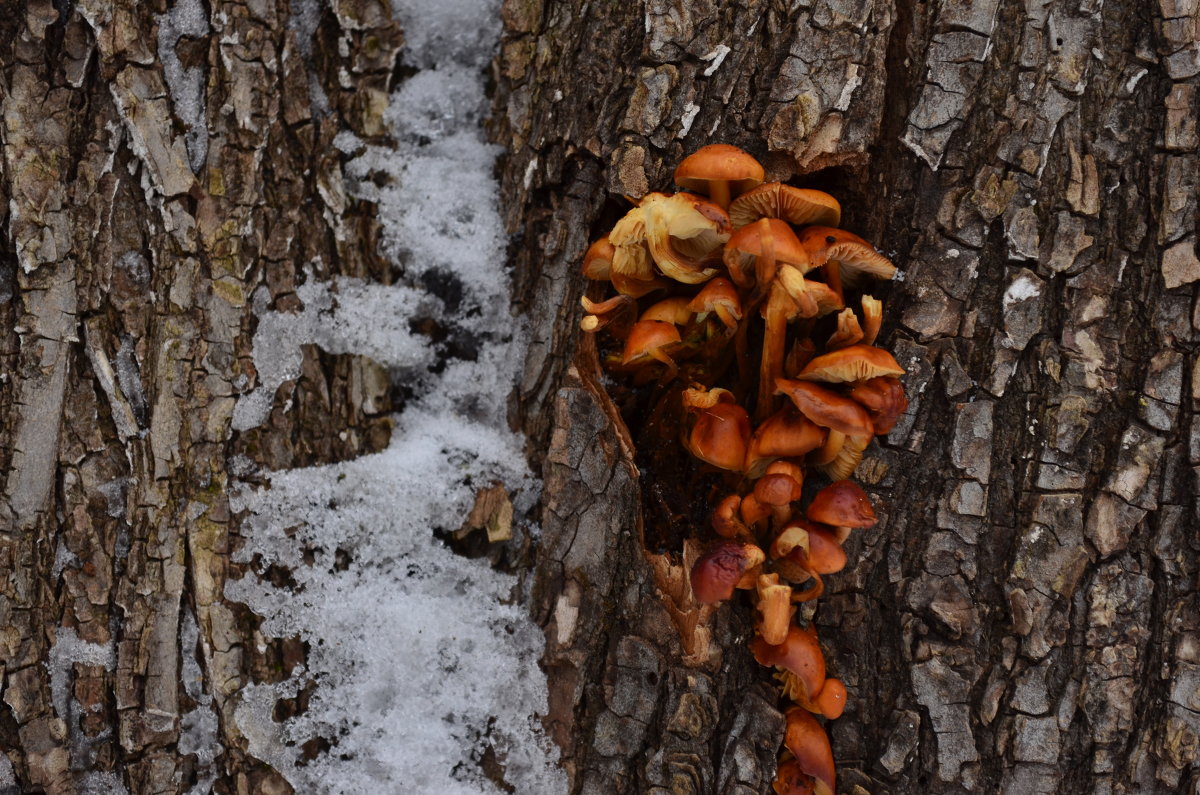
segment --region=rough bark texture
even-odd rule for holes
[[[311,263],[314,279],[340,274],[390,281],[389,267],[376,256],[374,209],[346,199],[334,135],[347,127],[365,138],[383,133],[381,114],[402,38],[386,3],[369,0],[334,2],[305,30],[284,1],[206,2],[207,25],[181,31],[167,3],[35,0],[8,5],[0,20],[0,279],[1,284],[0,468],[5,474],[0,513],[0,744],[22,792],[71,793],[104,772],[136,793],[182,792],[213,778],[217,792],[290,792],[281,775],[249,757],[232,715],[243,684],[283,678],[304,655],[297,642],[259,638],[254,615],[223,596],[238,538],[238,519],[229,512],[230,458],[234,452],[267,469],[335,460],[383,447],[389,435],[389,386],[370,361],[307,349],[302,376],[281,386],[269,424],[241,437],[230,429],[235,400],[257,383],[248,351],[257,310],[296,310],[300,264]],[[207,769],[180,735],[183,724],[215,725],[221,753]],[[202,105],[187,102],[187,80],[197,81]],[[301,58],[311,51],[315,75]]]
[[[1196,792],[1200,784],[1200,611],[1197,597],[1196,474],[1200,458],[1195,307],[1200,19],[1195,1],[1002,3],[998,0],[615,3],[506,0],[493,135],[511,151],[502,175],[523,298],[534,336],[515,411],[547,479],[535,611],[547,628],[552,726],[578,793],[767,792],[781,725],[768,677],[746,654],[748,606],[727,606],[712,620],[711,651],[674,629],[689,620],[677,550],[641,549],[643,503],[630,440],[598,382],[594,354],[577,333],[581,254],[627,208],[620,197],[665,189],[680,157],[708,142],[736,143],[761,158],[773,177],[829,190],[843,200],[844,226],[877,243],[906,273],[890,290],[883,342],[908,369],[909,413],[858,470],[886,521],[850,542],[852,568],[830,579],[815,616],[833,670],[850,688],[849,708],[831,729],[842,792]]]

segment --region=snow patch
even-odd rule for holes
[[[203,0],[177,0],[170,10],[158,17],[158,54],[175,112],[186,127],[185,143],[192,172],[198,175],[207,157],[208,135],[205,112],[204,71],[199,65],[185,68],[177,55],[176,47],[180,38],[184,36],[199,38],[206,36],[211,31]]]
[[[1002,301],[1006,311],[1011,305],[1039,296],[1041,288],[1037,282],[1023,274],[1012,282],[1005,291]]]
[[[349,135],[339,136],[347,195],[378,204],[383,253],[394,262],[400,285],[382,287],[344,278],[323,286],[312,277],[296,291],[305,307],[300,313],[264,313],[252,343],[260,385],[235,407],[234,428],[252,428],[266,418],[277,385],[299,373],[301,343],[316,343],[327,351],[365,354],[383,363],[411,394],[385,450],[356,460],[284,472],[258,473],[231,493],[232,508],[246,515],[240,560],[287,570],[295,586],[281,588],[255,574],[226,584],[226,597],[247,603],[262,618],[265,635],[302,638],[309,647],[306,664],[281,683],[251,685],[240,692],[234,718],[251,754],[274,765],[300,793],[416,792],[499,793],[509,786],[516,792],[552,795],[568,787],[537,716],[546,712],[547,684],[538,666],[544,639],[522,605],[515,578],[453,553],[434,534],[460,528],[479,488],[503,482],[517,510],[516,544],[536,531],[520,517],[535,506],[540,485],[526,467],[523,440],[506,427],[507,401],[525,349],[521,328],[511,315],[507,247],[493,172],[499,150],[485,141],[481,127],[487,105],[482,83],[499,35],[498,0],[393,0],[406,36],[405,62],[419,71],[397,86],[386,114],[396,145],[369,144]],[[276,703],[311,688],[307,711],[279,723],[272,718]],[[453,347],[410,331],[412,319],[433,319]],[[303,749],[318,737],[331,746],[309,760]],[[307,16],[294,22],[299,33],[312,27]],[[208,729],[197,725],[194,741],[199,748]],[[311,16],[313,0],[300,7]]]

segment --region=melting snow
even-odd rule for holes
[[[385,252],[397,263],[406,285],[387,287],[345,279],[323,286],[311,278],[297,291],[306,309],[294,314],[264,313],[253,342],[261,386],[238,403],[234,426],[245,430],[263,421],[279,383],[298,374],[300,343],[315,342],[328,351],[361,353],[377,359],[414,392],[385,451],[349,462],[269,474],[270,487],[242,486],[234,496],[234,509],[248,512],[241,558],[289,569],[296,586],[282,589],[254,576],[228,583],[226,593],[264,617],[263,632],[276,637],[300,635],[310,647],[306,667],[281,684],[251,686],[242,691],[235,718],[252,754],[272,764],[302,793],[496,793],[502,789],[482,771],[486,760],[516,792],[552,795],[567,788],[538,720],[546,708],[546,682],[538,666],[544,638],[521,605],[515,578],[454,554],[434,538],[435,529],[458,529],[478,489],[498,479],[507,486],[519,516],[534,506],[539,486],[523,462],[523,440],[506,429],[506,404],[524,344],[509,311],[506,247],[492,172],[498,151],[483,139],[484,74],[498,35],[497,0],[396,0],[394,6],[406,35],[405,62],[420,70],[396,89],[387,116],[398,146],[373,146],[343,134],[336,144],[352,156],[344,168],[349,193],[378,203]],[[436,316],[464,358],[454,359],[410,329],[410,319]],[[271,718],[276,703],[315,683],[307,711],[280,724]],[[307,760],[301,746],[317,737],[332,743],[331,749]],[[209,717],[196,715],[194,744],[204,748]],[[297,31],[311,28],[308,18],[296,22]],[[518,521],[516,533],[533,531]]]

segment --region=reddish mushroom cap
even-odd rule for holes
[[[786,757],[779,761],[777,769],[777,775],[772,785],[775,795],[814,795],[816,782],[814,778],[803,771],[798,761],[786,751]]]
[[[866,494],[860,486],[850,480],[841,480],[830,485],[817,493],[807,511],[807,516],[810,521],[837,527],[868,528],[874,526],[877,520]]]
[[[799,269],[802,274],[812,268],[809,256],[790,227],[781,220],[764,218],[734,232],[725,245],[723,259],[734,282],[742,286],[752,283],[756,280],[767,281],[773,278],[776,264],[789,264]],[[770,265],[763,265],[761,261],[769,261]]]
[[[884,376],[870,379],[854,387],[850,393],[850,397],[867,408],[871,416],[874,435],[888,434],[893,428],[898,419],[908,408],[908,402],[903,386],[896,377]]]
[[[817,795],[833,795],[835,782],[835,770],[831,746],[825,731],[811,714],[801,707],[793,707],[787,711],[784,745],[794,756],[801,770],[816,779],[814,791]]]
[[[805,629],[794,625],[789,628],[786,638],[782,644],[770,645],[761,638],[756,638],[751,645],[751,650],[755,658],[760,664],[768,667],[773,666],[790,672],[802,683],[806,694],[810,698],[820,690],[825,680],[825,662],[815,632],[811,626]]]
[[[731,541],[724,541],[716,545],[693,565],[690,578],[695,600],[701,603],[715,603],[729,599],[742,580],[765,560],[765,556],[758,546]]]
[[[782,379],[776,379],[776,394],[784,394],[788,396],[799,411],[816,424],[846,434],[856,434],[873,433],[872,421],[867,411],[858,403],[831,390],[810,382]]]
[[[721,469],[742,471],[750,438],[750,421],[747,412],[738,405],[730,403],[718,403],[710,408],[698,410],[696,421],[688,438],[688,450],[698,458]]]

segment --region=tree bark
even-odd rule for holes
[[[578,333],[581,255],[629,207],[621,197],[669,189],[679,158],[708,142],[735,143],[763,160],[769,177],[828,190],[844,203],[843,225],[877,244],[905,273],[889,290],[883,342],[906,368],[910,411],[857,471],[886,520],[848,543],[852,566],[831,578],[814,614],[831,668],[851,691],[846,714],[830,724],[841,792],[1196,792],[1200,724],[1195,488],[1200,441],[1192,410],[1200,389],[1196,360],[1197,91],[1200,53],[1196,4],[935,2],[564,3],[506,0],[492,133],[510,151],[502,174],[510,229],[517,238],[518,293],[534,334],[513,409],[546,480],[533,612],[546,627],[551,726],[577,793],[768,792],[781,731],[775,689],[747,653],[749,605],[727,604],[708,627],[711,647],[688,631],[679,547],[660,546],[658,495],[640,487],[636,445],[600,382],[595,351]]]
[[[845,226],[879,245],[906,273],[888,294],[884,342],[908,368],[909,414],[858,470],[885,521],[851,541],[852,568],[831,579],[814,615],[833,671],[850,687],[850,708],[831,728],[842,792],[1195,792],[1200,785],[1200,669],[1195,474],[1200,466],[1195,305],[1200,37],[1196,4],[949,2],[560,3],[506,0],[504,41],[495,65],[494,137],[509,151],[502,172],[522,312],[531,326],[530,354],[512,408],[545,481],[541,543],[532,562],[534,616],[546,627],[551,731],[577,793],[768,793],[782,728],[774,682],[746,653],[749,606],[733,603],[689,631],[681,562],[640,483],[637,444],[603,389],[594,354],[577,332],[581,253],[625,211],[622,196],[669,188],[672,165],[705,142],[734,142],[763,159],[773,177],[828,189],[845,204]],[[301,375],[279,387],[266,425],[241,434],[230,427],[235,402],[258,383],[248,344],[262,310],[296,310],[297,263],[313,263],[312,279],[348,275],[390,284],[373,205],[348,197],[334,137],[341,129],[379,141],[402,35],[383,1],[331,0],[312,21],[282,1],[204,3],[208,24],[195,31],[165,3],[30,0],[0,17],[0,472],[0,745],[22,792],[71,793],[121,784],[133,792],[290,792],[285,776],[249,754],[234,717],[240,687],[284,679],[305,658],[301,640],[263,638],[253,613],[223,597],[241,535],[227,494],[238,458],[269,470],[342,460],[386,446],[393,395],[370,359],[306,348]],[[198,753],[183,728],[211,724],[217,751]],[[202,104],[185,101],[198,79]]]
[[[298,263],[314,263],[311,278],[352,275],[390,283],[393,274],[376,252],[374,207],[347,199],[334,134],[346,128],[369,140],[385,133],[381,116],[402,38],[387,4],[368,0],[335,1],[306,29],[285,2],[195,2],[202,24],[196,29],[166,3],[32,0],[10,5],[0,24],[0,194],[3,382],[0,386],[0,469],[6,472],[0,524],[0,746],[21,792],[185,792],[199,783],[220,792],[283,792],[291,789],[280,773],[249,756],[233,715],[239,689],[250,682],[279,681],[304,657],[298,640],[262,638],[252,612],[224,598],[225,581],[246,569],[229,558],[239,545],[239,518],[229,508],[230,462],[236,453],[267,469],[350,458],[385,446],[389,432],[390,388],[363,389],[377,364],[307,348],[303,373],[280,388],[269,423],[249,434],[235,434],[230,423],[236,399],[256,386],[249,346],[258,311],[297,309]],[[198,723],[208,727],[218,748],[197,750],[182,729]]]

